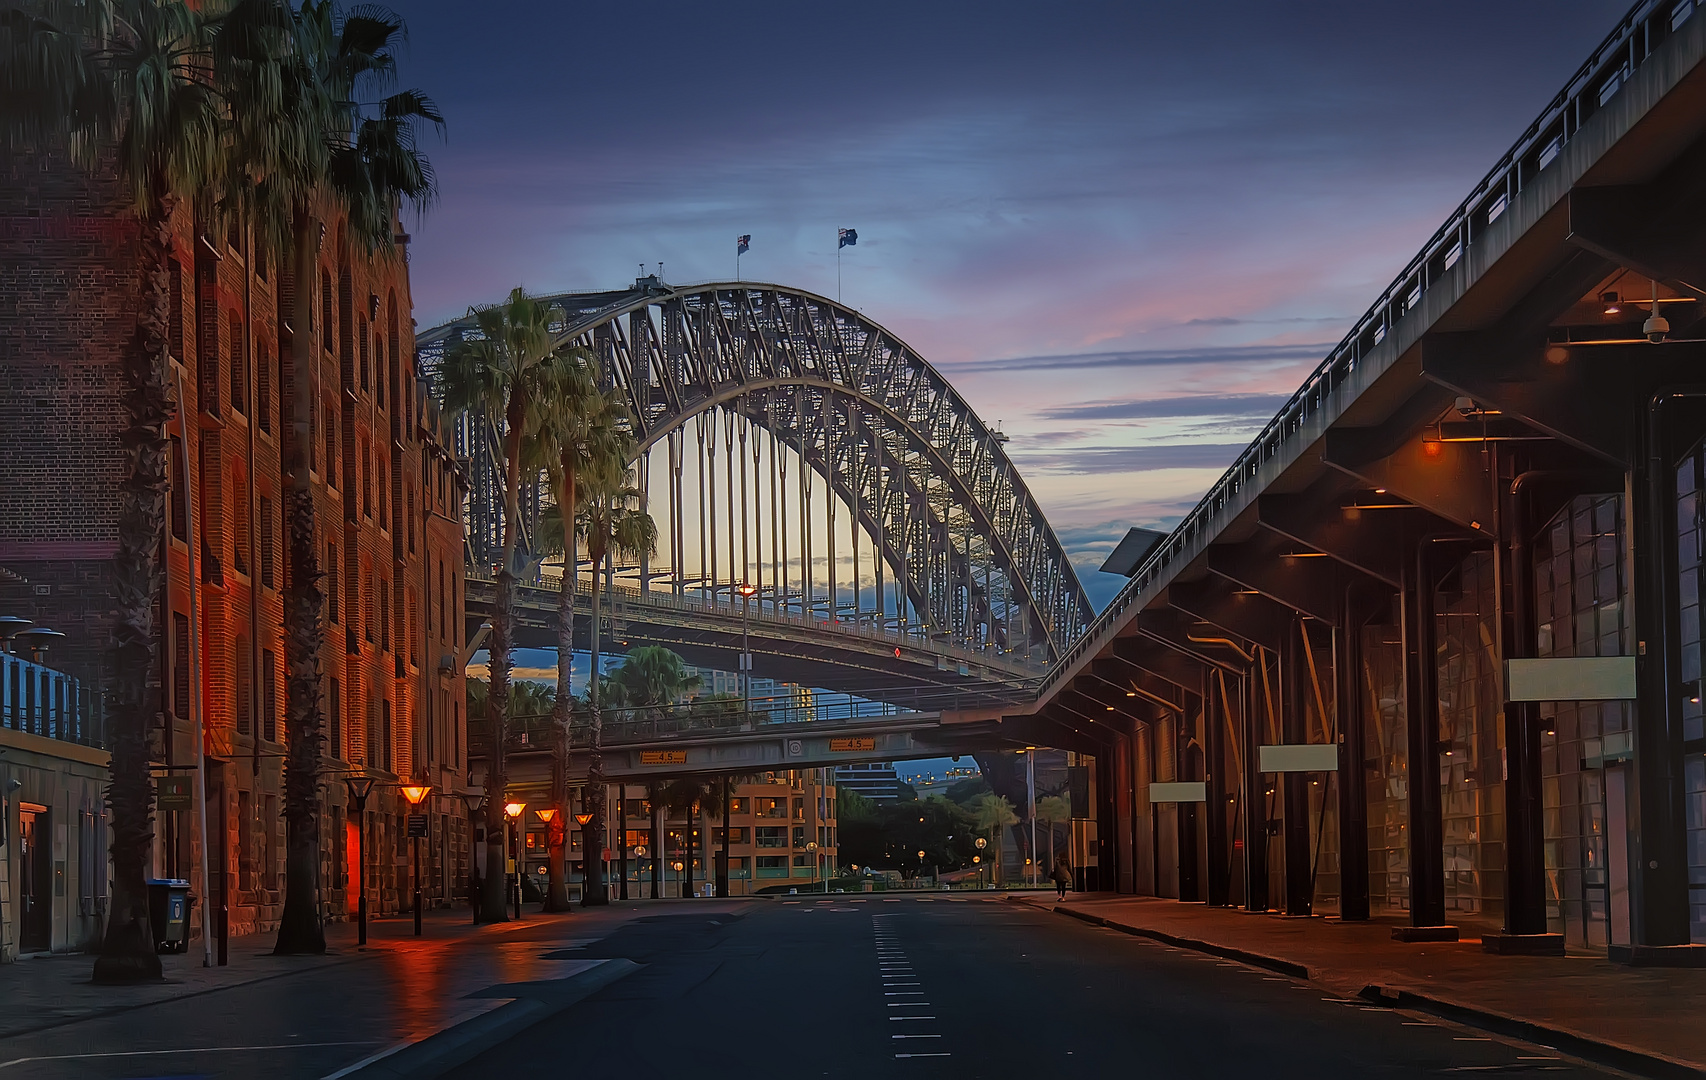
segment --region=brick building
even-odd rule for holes
[[[364,769],[380,780],[369,803],[368,872],[371,911],[395,911],[412,897],[398,778],[426,776],[435,787],[422,873],[428,897],[449,899],[464,874],[469,840],[460,792],[466,777],[463,679],[461,473],[445,447],[440,418],[416,379],[406,249],[370,258],[349,242],[340,213],[320,213],[316,281],[301,282],[254,252],[244,236],[206,237],[181,209],[172,252],[170,350],[186,404],[173,428],[172,493],[166,538],[168,584],[162,610],[160,766],[180,770],[194,761],[192,646],[198,643],[209,784],[214,902],[226,901],[232,935],[272,929],[282,912],[285,670],[281,624],[286,567],[283,460],[294,331],[313,335],[313,435],[310,448],[327,607],[322,689],[326,720],[323,895],[331,918],[353,908],[355,840],[341,777]],[[49,160],[0,160],[0,487],[10,503],[0,519],[0,565],[17,577],[0,575],[0,608],[67,634],[54,650],[56,665],[98,687],[106,682],[119,482],[123,479],[120,352],[130,335],[141,282],[136,225],[120,208],[115,189]],[[157,815],[158,873],[194,877],[194,813],[167,810]],[[312,324],[291,327],[292,289],[311,289]],[[191,627],[191,554],[199,577],[197,626]]]

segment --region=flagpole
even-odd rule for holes
[[[842,289],[841,268],[841,250],[842,246],[840,240],[839,229],[838,231],[837,256],[837,304],[841,302]]]

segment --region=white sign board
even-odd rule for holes
[[[1632,656],[1507,659],[1507,701],[1573,701],[1630,700],[1636,698],[1636,658]]]
[[[1205,782],[1151,782],[1148,789],[1150,803],[1189,802],[1206,802],[1206,786]]]
[[[1265,773],[1326,772],[1336,771],[1338,767],[1338,748],[1331,744],[1280,744],[1259,746],[1258,771]]]

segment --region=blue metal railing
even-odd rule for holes
[[[14,655],[0,653],[0,727],[91,747],[105,747],[105,728],[100,696],[77,679],[62,672]]]
[[[1458,265],[1467,250],[1566,145],[1588,118],[1611,100],[1658,45],[1704,5],[1706,0],[1639,0],[1502,157],[1230,467],[1143,564],[1042,682],[1037,699],[1044,699],[1085,654],[1100,650],[1104,635],[1182,553],[1209,531],[1211,523],[1286,445],[1323,408],[1366,356],[1383,343],[1397,322],[1417,307],[1430,287]]]

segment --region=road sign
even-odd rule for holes
[[[157,808],[161,811],[186,811],[193,808],[194,777],[190,775],[162,776],[157,783]]]
[[[687,751],[640,751],[640,765],[683,765],[687,763]]]
[[[407,836],[411,838],[429,838],[429,822],[428,815],[424,813],[412,813],[408,814]]]
[[[830,738],[829,743],[830,752],[857,752],[874,751],[876,747],[876,739],[872,735],[862,737],[850,737]]]
[[[792,757],[799,757],[804,756],[804,750],[803,741],[799,739],[790,739],[786,741],[786,748],[787,756]]]

